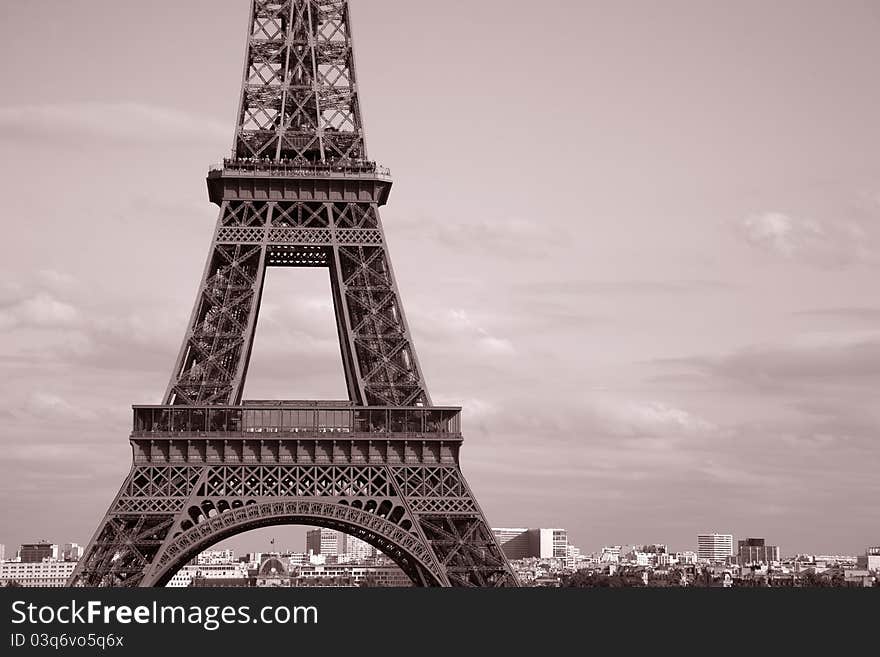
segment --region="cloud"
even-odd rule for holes
[[[880,335],[870,333],[864,334],[854,333],[803,336],[788,343],[753,346],[719,357],[698,357],[667,362],[680,365],[707,375],[742,381],[756,386],[779,385],[801,382],[826,382],[831,381],[864,384],[864,379],[880,378]]]
[[[549,294],[570,296],[599,295],[616,295],[647,296],[727,291],[735,288],[730,284],[719,280],[693,280],[570,280],[562,284],[558,281],[539,281],[520,284],[518,289],[544,297]]]
[[[161,363],[163,368],[169,368],[183,333],[184,319],[173,316],[162,307],[153,307],[141,298],[133,308],[132,300],[124,299],[112,308],[97,306],[81,287],[75,278],[64,272],[44,269],[18,281],[8,282],[0,291],[0,333],[10,334],[0,349],[0,355],[6,363],[23,367],[49,367],[54,369],[74,366],[91,370],[100,369],[153,370]]]
[[[95,420],[96,416],[94,412],[90,410],[71,403],[64,399],[54,394],[42,392],[35,392],[30,395],[24,406],[24,410],[31,415],[44,420],[83,421]]]
[[[419,327],[427,329],[424,333],[435,342],[445,342],[451,338],[462,338],[473,342],[485,354],[497,356],[506,356],[514,354],[516,350],[513,343],[509,339],[494,335],[477,323],[465,309],[450,309],[440,313],[432,313],[418,322]]]
[[[208,117],[196,116],[174,109],[133,102],[110,102],[94,101],[0,107],[0,138],[70,140],[82,143],[95,138],[126,142],[147,143],[210,143],[229,139],[230,133],[229,127]]]
[[[778,212],[765,212],[744,217],[736,226],[740,234],[753,246],[790,261],[800,262],[823,267],[838,268],[861,262],[871,262],[877,259],[878,228],[876,221],[872,222],[863,217],[848,220],[820,221]]]
[[[45,269],[37,272],[38,279],[49,291],[61,291],[65,292],[75,288],[78,284],[77,279],[70,274],[52,269]]]
[[[79,311],[73,306],[68,303],[59,300],[47,292],[40,292],[32,296],[8,302],[6,306],[0,305],[0,330],[6,330],[23,327],[44,328],[69,328],[78,325],[81,320]]]
[[[699,356],[654,361],[660,367],[673,372],[684,381],[695,375],[706,381],[726,381],[739,383],[754,391],[773,389],[784,391],[794,387],[840,385],[858,388],[862,386],[880,384],[880,333],[873,331],[851,331],[834,333],[811,333],[795,337],[787,342],[753,345],[719,356]]]
[[[841,308],[830,308],[799,311],[793,314],[799,316],[835,318],[871,322],[880,322],[880,308],[864,307],[845,307]]]
[[[457,250],[477,251],[500,257],[531,255],[545,257],[554,254],[558,248],[571,244],[570,233],[566,227],[556,224],[550,229],[545,222],[513,217],[477,215],[426,217],[418,212],[396,215],[397,210],[393,210],[393,235],[407,238],[428,241],[433,245],[438,245]]]
[[[811,241],[822,238],[823,230],[816,222],[808,221],[776,212],[769,212],[761,214],[748,216],[742,221],[742,228],[747,239],[753,244],[779,253],[787,257],[793,257]]]
[[[542,436],[542,446],[551,443],[592,450],[600,448],[609,450],[613,458],[622,457],[621,451],[633,447],[638,449],[667,448],[680,445],[685,441],[699,445],[725,432],[720,426],[691,410],[661,400],[632,398],[616,393],[595,393],[556,400],[552,403],[536,403],[536,398],[525,398],[520,395],[506,395],[490,399],[487,392],[481,397],[468,399],[463,406],[467,432],[476,431],[509,443],[533,444],[535,435]]]
[[[628,436],[659,436],[670,435],[674,436],[707,434],[716,431],[717,427],[712,423],[685,410],[657,401],[627,401],[610,403],[605,401],[593,405],[593,411],[607,430],[615,435]]]

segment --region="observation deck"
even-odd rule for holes
[[[373,464],[404,465],[409,463],[432,464],[457,464],[462,439],[459,407],[358,407],[348,403],[266,402],[247,402],[239,406],[134,406],[131,440],[135,463],[191,464],[208,463]]]
[[[227,158],[220,164],[212,164],[209,168],[207,182],[210,201],[218,205],[229,198],[260,200],[284,200],[294,198],[297,192],[302,192],[304,182],[318,183],[316,193],[319,197],[323,189],[327,198],[317,200],[363,200],[365,195],[371,196],[380,206],[386,204],[393,182],[390,170],[374,162],[354,160],[322,162],[299,162],[287,159],[277,160],[249,158]]]

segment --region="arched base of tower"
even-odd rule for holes
[[[394,561],[417,586],[517,586],[517,581],[470,493],[458,467],[294,466],[217,466],[193,467],[135,466],[72,576],[70,586],[103,587],[144,587],[165,586],[175,573],[199,553],[225,539],[262,527],[290,524],[318,526],[337,530],[365,541]],[[458,497],[440,502],[434,495],[449,494],[451,486]]]

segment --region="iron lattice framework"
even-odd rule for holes
[[[462,474],[459,463],[460,446],[459,409],[434,407],[428,394],[400,300],[379,215],[393,185],[389,173],[368,159],[357,93],[348,2],[340,0],[253,0],[242,92],[232,156],[208,174],[209,197],[221,210],[191,318],[161,407],[136,407],[132,435],[133,467],[71,578],[71,586],[160,586],[198,552],[223,539],[251,529],[276,524],[311,524],[337,529],[366,540],[395,560],[418,586],[511,586],[516,580]],[[339,339],[349,402],[243,402],[242,398],[267,267],[321,267],[329,269]]]

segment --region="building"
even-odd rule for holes
[[[346,564],[309,564],[290,569],[291,585],[297,587],[353,586],[388,587],[413,587],[412,581],[401,569],[394,565],[375,565],[365,566]]]
[[[529,558],[538,555],[533,555],[530,548],[529,529],[525,528],[493,528],[493,533],[507,558],[513,560]]]
[[[78,543],[65,543],[58,546],[58,550],[57,559],[63,561],[77,561],[82,557],[83,549]]]
[[[733,536],[729,534],[699,534],[697,554],[699,560],[712,563],[725,563],[729,557],[734,556],[734,545]]]
[[[603,564],[616,564],[620,562],[622,546],[607,546],[602,548],[601,554],[599,560]]]
[[[868,547],[864,556],[858,557],[857,562],[858,568],[869,571],[876,571],[880,572],[880,546]]]
[[[551,559],[551,558],[564,559],[568,558],[568,542],[566,530],[557,528],[539,529],[513,528],[493,528],[493,532],[507,558],[513,560],[532,558]]]
[[[317,528],[306,532],[306,553],[318,554],[326,556],[338,556],[339,552],[339,532],[330,529],[322,528]]]
[[[201,553],[196,557],[195,565],[215,565],[234,564],[236,561],[236,556],[234,550],[228,549],[226,550],[208,550]]]
[[[250,586],[249,575],[247,565],[242,563],[234,564],[190,564],[185,566],[174,575],[165,587],[172,588],[179,588],[196,586],[196,582],[201,582],[203,587],[205,581],[226,587]]]
[[[683,551],[675,554],[671,561],[673,563],[680,565],[695,565],[697,562],[697,553],[692,551]]]
[[[340,533],[339,540],[338,556],[341,561],[365,561],[376,557],[377,551],[373,546],[366,542],[355,537]]]
[[[291,587],[291,578],[288,566],[284,564],[282,559],[278,557],[268,557],[261,565],[258,572],[256,582],[256,587]]]
[[[74,561],[63,561],[47,560],[38,562],[30,561],[12,561],[0,563],[0,585],[7,586],[12,583],[25,587],[64,587],[76,566]]]
[[[845,584],[849,586],[872,588],[876,585],[876,576],[871,571],[862,569],[848,569],[843,571]]]
[[[765,539],[761,538],[750,538],[738,541],[737,560],[737,564],[741,566],[746,566],[776,563],[780,561],[780,550],[778,546],[771,546],[765,545]]]
[[[335,557],[339,562],[356,561],[362,561],[376,558],[378,552],[372,545],[360,539],[335,530],[321,528],[308,531],[306,535],[306,554],[321,555],[325,557]]]
[[[19,549],[19,560],[23,563],[37,563],[41,562],[45,559],[58,559],[58,546],[41,540],[41,542],[32,544],[22,544]]]
[[[281,555],[268,553],[262,555],[256,568],[249,569],[246,563],[230,565],[187,565],[174,575],[166,586],[170,588],[192,587],[197,588],[278,587],[354,587],[359,586],[382,587],[412,587],[412,581],[401,569],[392,563],[374,563],[370,565],[330,563],[321,555],[314,555],[305,561],[295,554],[293,559]]]
[[[0,544],[0,562],[5,561],[5,546],[4,544]]]
[[[567,531],[563,529],[554,528],[556,529],[541,529],[541,544],[542,558],[545,550],[544,546],[546,540],[543,532],[547,532],[547,538],[551,541],[552,549],[551,558],[566,558],[568,551],[568,544]]]

